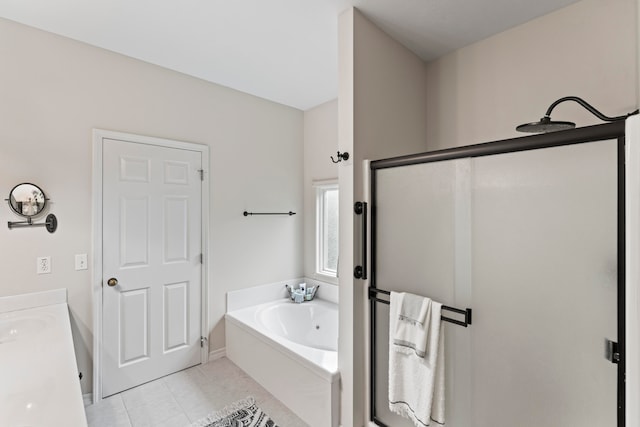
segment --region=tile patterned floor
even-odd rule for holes
[[[303,427],[308,426],[304,422],[243,371],[225,357],[168,376],[110,397],[95,405],[86,406],[86,411],[89,427],[184,427],[214,411],[220,410],[227,405],[250,395],[254,397],[258,405],[281,427]]]

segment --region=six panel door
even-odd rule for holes
[[[102,373],[104,397],[200,363],[201,311],[201,153],[193,151],[106,139],[103,144],[103,363]]]

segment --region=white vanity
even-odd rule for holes
[[[71,328],[66,296],[66,288],[50,291],[6,297],[0,297],[0,426],[43,426],[62,425],[70,427],[87,426],[71,332]]]

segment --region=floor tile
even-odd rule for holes
[[[197,365],[196,367],[189,368],[164,377],[162,380],[169,388],[175,387],[188,386],[192,386],[202,384],[208,382],[208,380],[199,369]]]
[[[213,361],[203,365],[198,366],[198,369],[211,381],[225,383],[232,381],[238,378],[246,378],[248,375],[225,357]]]
[[[204,405],[208,405],[211,403],[211,399],[207,393],[198,387],[191,389],[182,389],[178,391],[174,391],[172,392],[177,402],[183,410],[186,412],[198,406]]]
[[[131,389],[124,391],[121,395],[126,408],[130,410],[138,406],[140,406],[150,402],[164,400],[172,397],[171,393],[162,379],[153,381]]]
[[[180,406],[171,395],[169,398],[151,401],[147,403],[130,408],[127,408],[132,427],[153,427],[170,419],[184,413],[184,412]]]
[[[89,427],[187,427],[192,423],[238,400],[253,396],[260,407],[281,427],[303,427],[307,425],[247,374],[225,357],[175,373],[108,398],[95,405],[86,406],[86,410]]]
[[[184,413],[181,413],[176,416],[166,420],[164,422],[160,422],[154,425],[154,427],[188,427],[191,425],[191,421],[189,419]]]
[[[129,417],[121,397],[120,395],[118,395],[103,399],[100,403],[90,405],[85,408],[88,424],[92,427],[131,427]]]
[[[224,404],[220,405],[214,405],[208,402],[208,403],[197,406],[190,409],[186,411],[186,413],[191,422],[195,422],[205,417],[214,412],[221,410],[225,406]]]
[[[301,419],[278,400],[273,397],[261,402],[257,402],[260,408],[262,408],[279,427],[307,427],[308,425]]]

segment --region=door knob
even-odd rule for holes
[[[107,282],[108,286],[112,287],[117,285],[118,284],[118,280],[115,278],[109,278]]]

